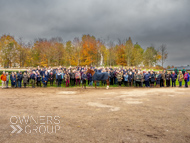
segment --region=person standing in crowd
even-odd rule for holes
[[[47,82],[46,81],[46,85],[47,87],[49,76],[47,69],[45,72],[45,75],[44,75]]]
[[[114,77],[114,73],[112,69],[111,68],[110,77],[110,85],[113,85]]]
[[[129,77],[127,71],[124,75],[124,85],[127,86],[128,86],[128,79]]]
[[[144,76],[145,83],[145,87],[150,87],[149,83],[149,79],[150,75],[147,71]]]
[[[144,79],[144,72],[141,71],[141,86],[142,88],[145,80]]]
[[[22,72],[18,72],[17,76],[18,80],[18,87],[21,88],[22,86],[22,81],[23,75],[22,77]]]
[[[166,77],[166,71],[164,70],[161,74],[160,88],[161,87],[165,87]]]
[[[56,78],[58,81],[58,82],[57,86],[60,87],[61,87],[62,75],[60,69],[58,72],[57,70]]]
[[[158,71],[156,75],[156,86],[157,88],[160,87],[161,75],[162,74]]]
[[[23,79],[24,88],[26,88],[26,86],[28,82],[28,74],[27,76],[26,72],[24,72]]]
[[[30,80],[31,72],[29,69],[27,72],[28,81],[27,79],[28,88],[30,84]]]
[[[182,71],[179,71],[178,79],[179,83],[179,87],[182,87],[182,82],[184,78]]]
[[[174,71],[177,76],[179,72],[179,71],[176,66],[173,71]],[[172,72],[172,74],[173,74],[173,73]]]
[[[64,77],[66,82],[66,87],[69,87],[70,79],[69,73],[67,71]]]
[[[44,74],[42,78],[43,87],[46,87],[47,85],[47,76],[46,78]]]
[[[13,73],[15,74],[15,79],[16,77],[15,84],[15,88],[19,87],[18,86],[18,79],[17,72]]]
[[[74,86],[75,84],[75,71],[74,70],[70,72],[70,76],[71,80],[70,79],[71,83],[71,86]]]
[[[92,76],[93,75],[89,74],[89,86],[93,86]]]
[[[53,86],[54,78],[53,72],[51,71],[49,76],[50,80],[50,86]]]
[[[186,69],[184,67],[182,70],[182,74],[184,75],[186,71]]]
[[[131,71],[130,70],[128,77],[129,86],[131,87],[133,84],[133,80],[132,82],[133,76]]]
[[[136,85],[136,79],[137,75],[135,71],[134,73],[133,76],[133,80],[134,88]]]
[[[9,74],[10,73],[6,72],[6,88],[8,88],[9,80],[10,76],[9,78]]]
[[[86,83],[87,77],[86,72],[83,72],[82,77],[82,89],[84,85],[85,90],[86,88]]]
[[[150,87],[154,87],[155,81],[155,73],[154,75],[153,71],[151,71],[150,76],[150,83],[151,81]]]
[[[78,70],[75,74],[76,83],[76,87],[78,83],[80,87],[80,83],[81,75],[79,71]]]
[[[123,77],[122,79],[122,73],[118,71],[117,74],[117,78],[116,76],[118,84],[121,88],[121,86]]]
[[[140,72],[140,70],[136,76],[136,87],[139,87],[137,86],[142,87],[141,80],[142,80],[142,76]]]
[[[176,83],[177,75],[174,70],[171,75],[172,83],[172,87],[176,87]]]
[[[36,78],[35,72],[34,70],[30,77],[31,79],[32,88],[35,88],[35,84]]]
[[[170,87],[170,83],[171,75],[169,70],[166,75],[166,86],[169,87]]]
[[[37,87],[41,87],[41,79],[42,81],[40,73],[38,71],[37,75],[36,79],[37,77]]]
[[[14,88],[15,88],[15,84],[16,80],[15,75],[12,71],[11,79],[10,77],[11,83],[11,87]]]
[[[90,85],[90,78],[91,74],[89,73],[87,73],[87,75],[88,85]]]
[[[185,85],[186,88],[188,88],[189,77],[189,73],[186,71],[184,75]]]

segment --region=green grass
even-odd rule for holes
[[[69,87],[66,88],[69,88],[82,87],[82,85],[81,83],[79,87],[79,85],[75,86],[71,86],[71,83]],[[57,84],[55,84],[55,80],[53,86],[50,86],[50,82],[49,81],[47,87],[57,87]],[[116,84],[108,86],[111,87],[119,87],[118,84],[114,85]],[[105,85],[106,86],[102,86],[102,84],[103,83],[99,82],[99,86],[96,87],[105,87],[107,86]],[[66,87],[66,83],[64,82],[65,83],[61,84],[61,87]],[[182,86],[186,85],[185,84],[185,81],[183,79]],[[176,86],[179,86],[179,83],[177,79],[176,84]],[[11,86],[11,82],[9,79],[9,86]],[[125,87],[124,83],[123,85],[122,83],[121,87]],[[91,87],[89,86],[87,85],[88,83],[87,81],[86,84],[87,87]],[[96,86],[95,85],[93,82],[93,86],[90,86],[92,87]],[[1,79],[0,80],[0,84],[2,84]],[[170,87],[172,84],[172,82],[170,82]],[[190,82],[188,82],[188,85],[190,85]],[[41,85],[42,86],[43,86],[42,82]],[[29,86],[31,87],[31,83]],[[23,88],[23,83],[22,86]],[[156,86],[156,83],[155,84]],[[36,84],[35,85],[36,87]]]

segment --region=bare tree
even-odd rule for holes
[[[168,56],[168,54],[167,50],[166,45],[162,44],[160,48],[161,58],[162,66],[163,68],[164,63],[166,60]]]

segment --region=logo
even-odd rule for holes
[[[12,129],[11,133],[17,133],[17,134],[21,133],[32,134],[30,133],[50,134],[57,133],[60,129],[60,117],[58,116],[36,116],[38,117],[30,116],[12,116],[10,117],[10,121],[11,125],[10,126]]]

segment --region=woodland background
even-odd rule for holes
[[[51,66],[86,66],[84,65],[93,66],[117,66],[115,65],[124,66],[135,66],[152,67],[157,65],[157,67],[160,62],[162,68],[168,55],[166,45],[162,45],[158,48],[151,46],[144,49],[137,43],[133,44],[131,37],[122,42],[119,38],[117,43],[111,42],[113,41],[106,42],[100,39],[96,39],[94,36],[88,35],[83,35],[81,39],[76,38],[72,41],[63,42],[62,38],[56,37],[57,38],[45,39],[39,38],[34,40],[34,42],[24,43],[20,37],[17,41],[12,35],[2,35],[0,39],[0,61],[1,67],[9,68],[14,67],[33,67],[40,66],[44,67]]]

